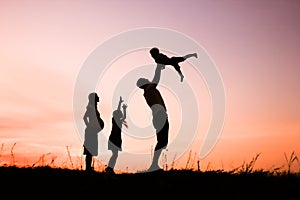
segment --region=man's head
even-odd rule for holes
[[[141,88],[142,89],[148,84],[151,82],[147,79],[145,78],[139,78],[136,83],[137,87]]]

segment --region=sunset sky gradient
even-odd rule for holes
[[[83,63],[94,49],[112,36],[128,30],[144,27],[159,27],[171,29],[185,34],[203,46],[216,65],[223,80],[226,94],[226,116],[222,133],[218,142],[209,155],[201,161],[201,167],[232,169],[239,166],[245,161],[249,161],[258,153],[262,153],[255,166],[267,169],[285,165],[284,153],[290,155],[293,151],[300,156],[300,94],[299,90],[300,80],[300,62],[299,58],[300,48],[300,2],[292,0],[283,1],[279,0],[254,1],[218,0],[158,1],[160,0],[144,1],[133,0],[127,1],[116,0],[108,1],[74,1],[68,0],[56,1],[36,1],[32,0],[8,1],[0,1],[0,84],[0,142],[3,148],[0,153],[0,164],[9,163],[11,146],[16,143],[14,150],[16,162],[20,164],[35,163],[41,155],[51,153],[50,157],[57,157],[57,163],[67,160],[66,146],[70,146],[70,151],[75,160],[82,152],[82,144],[74,124],[72,107],[74,86],[77,76]],[[99,109],[108,125],[104,131],[104,135],[108,135],[112,109],[106,103],[105,95],[99,86],[98,91],[103,100]],[[200,151],[200,139],[193,144],[192,151]],[[179,160],[184,168],[188,153]],[[123,167],[128,164],[120,159],[119,165]],[[137,169],[147,167],[136,164]],[[147,62],[153,63],[147,54]],[[295,167],[299,171],[299,163]]]

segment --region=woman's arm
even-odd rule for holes
[[[84,122],[87,127],[89,123],[88,119],[88,115],[87,111],[86,111],[83,117]]]

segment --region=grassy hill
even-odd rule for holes
[[[221,171],[210,171],[204,172],[188,170],[172,170],[160,172],[126,174],[117,174],[113,175],[102,172],[87,172],[80,170],[73,170],[47,167],[25,168],[13,167],[0,167],[1,189],[1,196],[7,196],[11,198],[30,199],[89,199],[117,198],[132,199],[170,198],[217,199],[300,199],[300,174],[276,174],[260,171],[248,173],[233,173]]]

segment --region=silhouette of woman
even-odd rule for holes
[[[128,128],[127,123],[125,120],[126,118],[126,113],[127,105],[123,103],[122,109],[123,107],[123,114],[121,110],[121,105],[123,102],[123,100],[121,96],[120,98],[117,109],[113,112],[111,133],[109,137],[108,146],[108,150],[111,150],[112,152],[108,165],[105,170],[108,173],[110,173],[114,174],[114,169],[117,159],[118,155],[118,151],[122,151],[122,142],[121,133],[122,125],[124,124],[126,128]]]
[[[162,53],[160,53],[159,49],[156,47],[155,47],[150,50],[151,57],[152,56],[157,64],[170,65],[174,67],[175,69],[179,74],[181,78],[181,82],[183,81],[184,75],[183,75],[179,65],[180,62],[182,62],[191,57],[193,57],[198,58],[197,53],[188,54],[184,56],[174,57],[169,57]]]
[[[86,126],[85,131],[84,143],[83,145],[84,149],[83,154],[86,155],[85,162],[86,171],[92,171],[93,169],[92,162],[93,156],[97,156],[98,154],[98,134],[104,127],[104,122],[100,116],[100,114],[98,110],[97,109],[97,104],[99,101],[99,96],[95,93],[90,93],[88,96],[88,105],[86,106],[86,110],[83,119]]]

